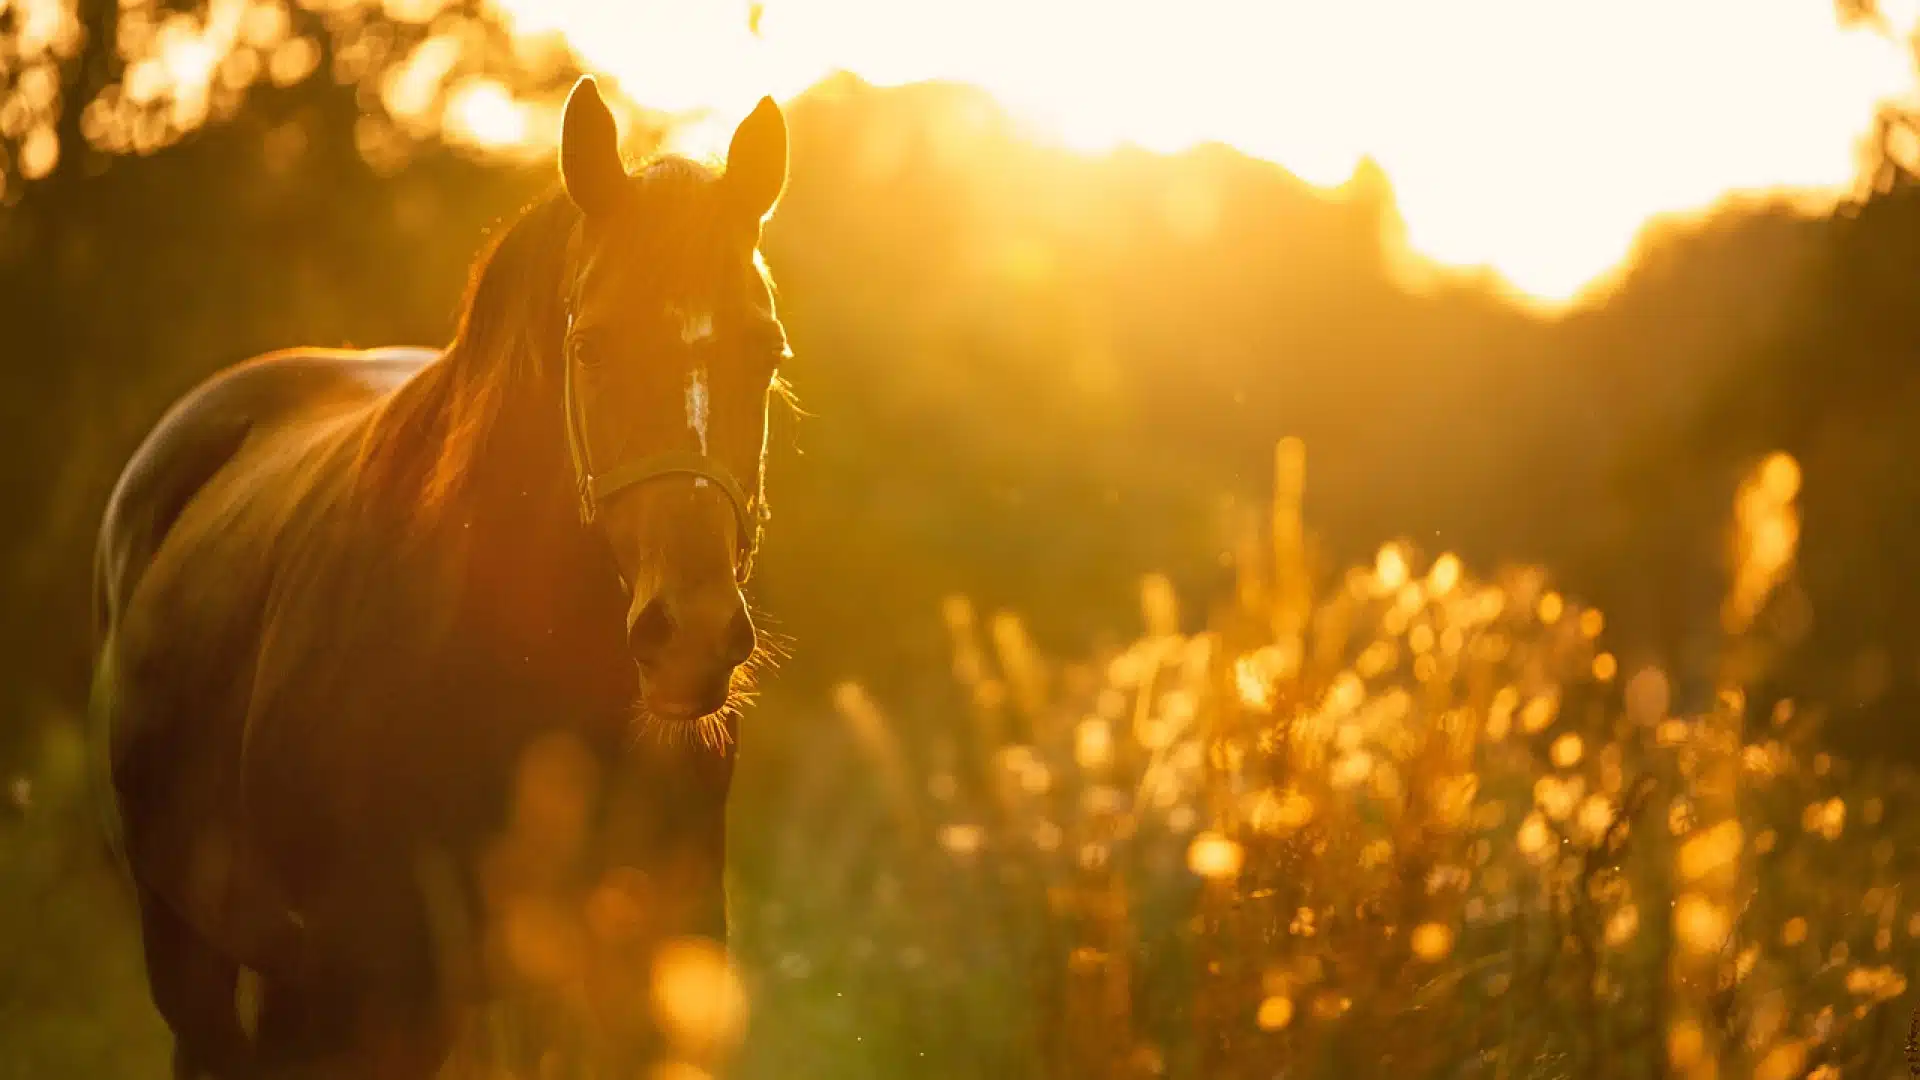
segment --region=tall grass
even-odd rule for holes
[[[618,882],[577,882],[561,872],[586,817],[586,765],[564,745],[543,745],[524,763],[512,821],[490,863],[487,964],[518,990],[463,1043],[459,1075],[707,1077],[858,1078],[1437,1077],[1885,1077],[1902,1074],[1920,926],[1920,792],[1907,774],[1846,764],[1820,750],[1818,708],[1751,697],[1773,652],[1769,598],[1793,568],[1799,471],[1784,455],[1761,461],[1737,497],[1728,532],[1732,566],[1717,665],[1702,674],[1625,664],[1611,651],[1605,615],[1562,595],[1533,567],[1477,578],[1456,557],[1387,544],[1369,564],[1333,574],[1313,565],[1300,511],[1305,453],[1292,441],[1280,446],[1272,520],[1241,544],[1238,587],[1199,617],[1185,617],[1167,580],[1141,585],[1142,630],[1131,640],[1073,661],[1043,656],[1015,616],[948,601],[951,671],[928,674],[914,700],[885,702],[847,682],[800,753],[743,772],[733,834],[741,874],[731,911],[738,973],[693,946],[652,968],[630,949],[647,917]],[[8,788],[0,844],[9,965],[0,987],[0,1076],[158,1075],[162,1041],[140,997],[134,937],[90,847],[71,729],[55,723],[42,764]],[[647,1072],[604,1052],[601,1037],[650,1018],[674,1034],[679,1063]],[[772,701],[750,723],[809,723]]]
[[[932,1046],[955,1076],[973,1066],[1058,1077],[1653,1076],[1794,1078],[1899,1074],[1920,910],[1913,781],[1851,768],[1818,749],[1819,711],[1784,700],[1759,711],[1746,698],[1769,653],[1767,596],[1792,568],[1799,469],[1780,454],[1759,463],[1736,503],[1723,644],[1699,708],[1681,708],[1678,676],[1649,665],[1626,671],[1608,647],[1605,616],[1562,595],[1534,568],[1477,580],[1457,558],[1387,544],[1370,566],[1316,575],[1299,517],[1303,450],[1283,442],[1272,527],[1243,547],[1237,593],[1185,634],[1170,585],[1155,576],[1142,586],[1143,634],[1123,647],[1071,663],[1042,658],[1011,614],[983,617],[960,597],[947,604],[960,709],[891,713],[849,683],[836,703],[891,811],[883,898],[850,888],[834,924],[949,976],[944,1015],[889,1027],[901,1053]],[[939,996],[926,975],[895,970],[896,985]],[[812,874],[786,891],[837,887]]]

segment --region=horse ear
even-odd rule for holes
[[[784,187],[787,176],[787,128],[781,111],[771,97],[765,97],[739,126],[731,140],[724,177],[732,198],[739,207],[757,221],[763,220],[770,214]]]
[[[591,76],[583,76],[574,86],[564,106],[560,152],[560,168],[566,193],[578,209],[590,216],[607,213],[618,203],[628,176],[619,154],[616,122]]]

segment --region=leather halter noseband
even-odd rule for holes
[[[563,401],[567,445],[575,476],[582,524],[593,525],[602,504],[621,492],[667,476],[684,475],[709,481],[725,495],[736,519],[735,577],[744,582],[750,573],[757,531],[754,502],[720,460],[691,450],[674,450],[623,462],[598,473],[594,470],[574,387],[573,313],[568,311],[562,347]]]

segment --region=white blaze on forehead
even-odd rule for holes
[[[682,342],[686,344],[693,344],[707,340],[713,336],[713,320],[711,314],[706,312],[680,313]]]
[[[697,436],[700,454],[708,454],[708,427],[710,406],[706,366],[702,362],[690,372],[685,393],[685,409],[688,428]],[[713,320],[711,312],[699,310],[690,311],[674,308],[671,313],[679,319],[681,341],[687,345],[696,345],[713,337]],[[706,487],[708,482],[705,478],[695,477],[695,487]]]
[[[708,450],[709,399],[705,364],[696,367],[689,375],[685,395],[686,416],[688,427],[697,437],[701,454],[706,454]],[[696,480],[697,484],[704,486],[705,480]]]

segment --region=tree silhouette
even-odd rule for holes
[[[16,202],[32,182],[101,172],[115,155],[149,155],[209,126],[229,122],[255,95],[323,82],[351,87],[363,115],[357,137],[363,152],[391,167],[412,143],[443,134],[450,106],[479,79],[492,80],[536,100],[553,99],[575,74],[569,52],[560,39],[510,35],[482,0],[409,0],[380,4],[346,0],[246,0],[24,0],[0,9],[0,196]]]

